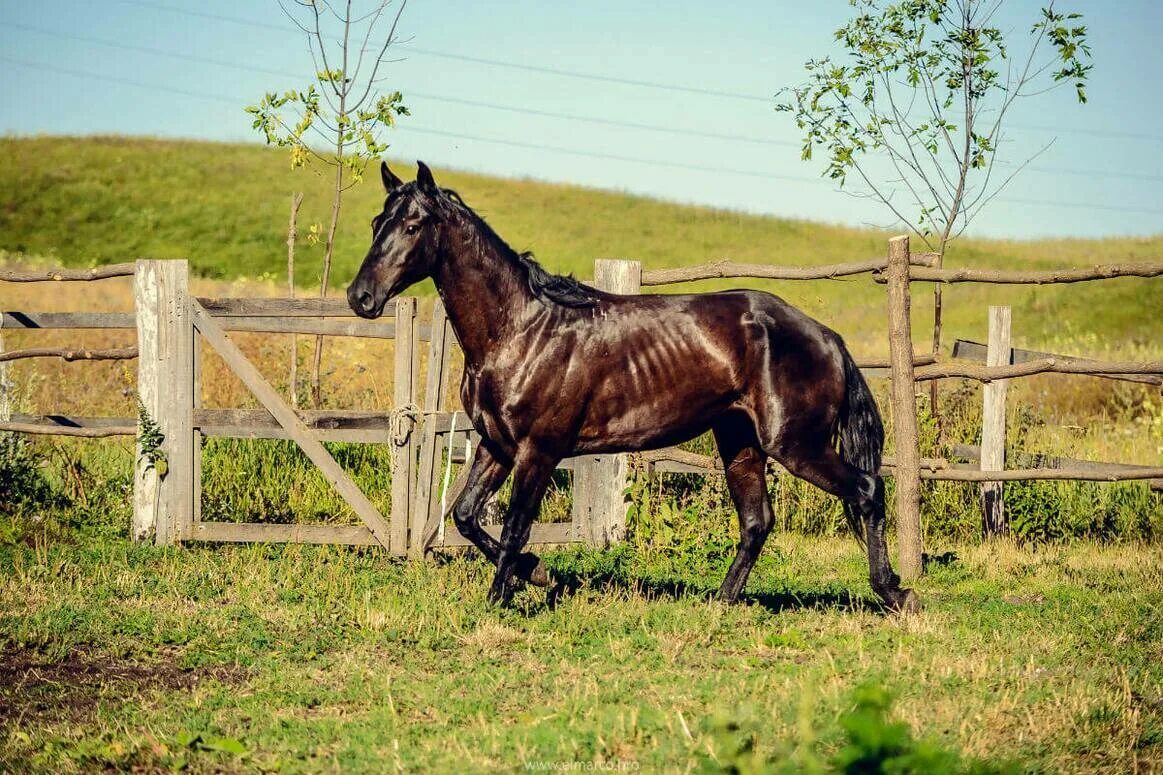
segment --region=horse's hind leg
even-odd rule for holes
[[[860,515],[869,560],[871,585],[875,593],[893,610],[919,611],[919,600],[911,590],[900,588],[899,577],[892,571],[885,536],[885,506],[883,481],[879,475],[868,474],[843,461],[835,449],[823,442],[817,455],[802,455],[802,448],[794,453],[781,456],[780,461],[791,473],[844,500]]]
[[[740,537],[736,556],[718,593],[719,600],[732,603],[737,600],[761,551],[774,522],[774,516],[766,488],[765,471],[767,456],[758,445],[750,420],[739,416],[731,416],[714,426],[714,433],[724,467],[727,486],[738,514]]]

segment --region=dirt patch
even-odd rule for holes
[[[231,667],[187,668],[171,663],[149,663],[119,660],[87,650],[73,650],[61,661],[47,661],[43,655],[30,650],[6,648],[0,653],[0,729],[18,720],[36,719],[76,721],[86,717],[102,704],[118,704],[131,697],[145,693],[191,690],[206,681],[239,683],[247,676],[246,669]]]

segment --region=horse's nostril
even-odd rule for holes
[[[374,305],[373,299],[371,294],[367,292],[364,292],[359,295],[358,303],[363,311],[370,311]]]

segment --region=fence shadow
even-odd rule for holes
[[[708,600],[714,599],[718,587],[697,584],[680,579],[662,579],[613,573],[585,574],[557,570],[553,571],[554,583],[546,596],[545,608],[552,609],[584,587],[600,591],[624,591],[650,600],[690,598]],[[848,612],[863,611],[885,614],[889,611],[880,600],[853,594],[847,591],[829,592],[802,591],[742,593],[739,602],[761,606],[774,614],[785,611],[834,609]]]

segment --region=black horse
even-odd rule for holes
[[[885,539],[884,485],[879,473],[884,428],[868,386],[839,336],[772,294],[748,290],[682,295],[615,295],[545,271],[530,255],[513,251],[454,191],[438,188],[428,167],[419,162],[416,182],[405,184],[383,164],[380,171],[387,194],[383,209],[372,221],[372,245],[347,293],[352,310],[365,318],[379,317],[387,301],[421,279],[432,277],[465,355],[462,402],[481,440],[464,489],[452,508],[455,524],[497,567],[489,599],[507,604],[521,580],[548,585],[548,575],[535,554],[523,552],[553,470],[563,458],[581,454],[639,451],[680,443],[711,429],[717,443],[740,524],[739,550],[718,593],[722,601],[734,601],[740,593],[775,521],[765,483],[765,461],[771,456],[797,476],[842,499],[850,526],[867,548],[872,589],[893,609],[916,609],[917,598],[891,570]],[[512,494],[499,543],[478,522],[487,499],[513,473]]]

